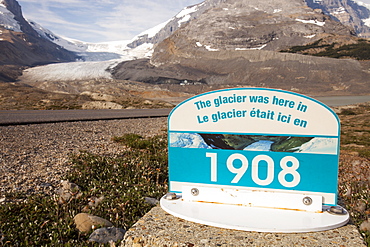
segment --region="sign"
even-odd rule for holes
[[[210,92],[193,97],[181,103],[170,113],[168,121],[169,147],[169,182],[170,192],[182,194],[182,199],[189,202],[202,202],[276,209],[280,208],[312,212],[322,212],[322,207],[337,206],[338,167],[340,135],[340,125],[338,117],[330,108],[318,101],[303,95],[281,90],[257,88],[235,88]]]
[[[322,195],[326,205],[336,205],[337,195],[337,187],[340,127],[338,118],[332,110],[316,100],[294,93],[270,89],[252,89],[238,88],[212,92],[194,97],[177,106],[171,113],[169,117],[169,157],[170,191],[175,192],[181,192],[181,187],[190,183],[244,187],[268,191],[297,191]]]

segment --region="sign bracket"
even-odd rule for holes
[[[199,188],[185,187],[182,194],[170,193],[164,196],[160,201],[161,207],[167,212],[175,216],[189,221],[212,226],[230,229],[249,231],[290,233],[324,231],[340,227],[348,223],[349,219],[349,215],[347,211],[340,206],[327,206],[320,204],[320,196],[293,195],[278,193],[271,197],[271,193],[267,192],[249,192],[224,190],[209,197],[201,194],[213,192],[218,189],[203,187]],[[294,206],[290,206],[290,208],[282,208],[272,207],[272,205],[282,205],[291,203],[292,201],[301,202]],[[244,203],[248,196],[255,203]],[[229,199],[229,203],[225,203],[225,200],[228,196],[235,199]],[[284,200],[295,198],[289,201],[284,202]],[[193,199],[199,196],[199,200]],[[306,210],[297,209],[302,208],[306,208]],[[272,202],[276,199],[280,200]],[[239,199],[241,203],[237,203]],[[318,206],[320,210],[316,210]]]

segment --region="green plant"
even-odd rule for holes
[[[81,234],[75,227],[73,221],[74,216],[82,211],[102,217],[110,221],[117,227],[128,229],[153,206],[145,202],[145,197],[159,198],[167,192],[167,161],[166,136],[157,136],[150,138],[145,138],[130,134],[120,138],[114,138],[129,148],[118,156],[110,157],[92,154],[87,152],[81,152],[72,156],[71,161],[74,169],[64,178],[80,186],[82,191],[82,196],[67,203],[60,204],[58,198],[41,195],[34,195],[26,199],[24,194],[10,194],[6,197],[14,201],[21,200],[21,202],[0,205],[0,240],[0,246],[91,246],[95,245],[86,241],[89,234]],[[105,197],[99,204],[93,205],[88,202],[94,197]],[[140,139],[141,145],[134,144]]]

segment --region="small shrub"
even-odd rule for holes
[[[340,115],[356,115],[356,114],[353,110],[349,109],[342,109],[342,112],[341,110]]]
[[[112,139],[116,142],[124,144],[129,147],[133,148],[142,149],[151,148],[152,143],[148,140],[144,139],[142,136],[135,134],[126,134],[120,137],[115,137]]]

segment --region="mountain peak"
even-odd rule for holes
[[[183,49],[185,44],[192,50],[196,49],[212,51],[225,50],[266,50],[277,51],[294,46],[307,44],[331,34],[352,36],[354,32],[340,23],[321,13],[310,8],[302,0],[269,0],[265,1],[255,0],[229,0],[220,3],[195,19],[190,22],[184,27],[176,31],[176,35],[172,35],[170,38],[179,48]],[[157,50],[152,61],[158,61],[160,54],[161,44],[159,44]]]
[[[31,66],[56,62],[69,61],[74,61],[78,57],[74,54],[39,36],[38,34],[24,18],[22,12],[21,7],[16,0],[1,0],[0,7],[1,14],[0,15],[0,31],[1,36],[0,51],[2,55],[0,59],[0,65],[13,66],[18,70],[17,66]]]
[[[359,1],[345,0],[306,0],[308,6],[315,9],[321,9],[323,12],[325,14],[332,17],[333,19],[342,23],[345,25],[353,27],[359,37],[368,38],[370,37],[370,5]]]
[[[279,88],[298,91],[302,93],[310,93],[320,91],[329,91],[353,89],[365,90],[368,84],[368,74],[357,61],[349,59],[345,60],[284,53],[279,51],[295,46],[304,46],[320,40],[325,40],[333,44],[339,40],[346,40],[357,39],[353,29],[340,23],[319,10],[311,9],[303,0],[226,0],[222,1],[206,0],[205,4],[218,3],[203,12],[176,31],[166,39],[156,45],[153,55],[150,60],[124,62],[113,69],[114,78],[160,84],[201,84],[213,87],[228,87],[246,85]]]
[[[205,0],[204,2],[184,8],[184,9],[171,19],[164,23],[149,31],[144,32],[134,38],[132,42],[128,46],[133,48],[144,43],[151,43],[156,44],[168,37],[178,29],[185,26],[188,23],[196,19],[205,12],[213,8],[217,8],[224,11],[228,11],[236,13],[241,12],[247,13],[252,11],[261,10],[265,13],[276,14],[287,14],[291,11],[294,11],[289,14],[296,14],[303,11],[298,8],[294,8],[294,6],[304,9],[310,8],[310,11],[316,12],[316,14],[324,14],[354,30],[357,35],[365,38],[370,37],[370,5],[357,0],[315,0],[287,1],[279,0],[275,1],[271,0],[260,1],[256,0]]]

